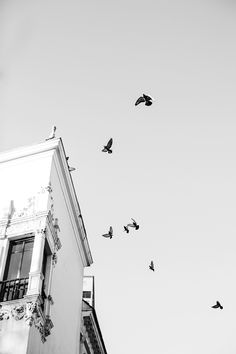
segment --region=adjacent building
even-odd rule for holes
[[[90,303],[82,300],[84,268],[92,265],[92,259],[81,212],[68,166],[65,151],[61,139],[51,139],[43,143],[6,152],[0,154],[0,311],[0,354],[51,354],[106,353],[101,333],[94,308],[94,301]]]
[[[84,277],[83,294],[82,313],[81,334],[81,349],[80,354],[107,354],[105,345],[103,339],[102,332],[101,332],[95,309],[95,295],[94,278],[95,277],[91,276]]]

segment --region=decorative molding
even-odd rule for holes
[[[47,298],[51,305],[55,304],[54,303],[54,301],[51,295],[49,294]]]
[[[17,235],[23,235],[23,234],[35,232],[35,230],[43,230],[45,229],[46,219],[46,215],[47,214],[43,213],[42,214],[37,216],[31,217],[24,217],[24,218],[12,221],[11,222],[7,229],[7,231],[5,234],[5,228],[2,223],[1,221],[0,223],[0,239],[4,239],[6,236],[9,237]]]
[[[52,266],[55,267],[57,263],[57,255],[55,251],[52,255]]]
[[[3,307],[1,304],[0,306],[0,321],[4,320],[8,320],[10,317],[11,311],[7,308],[9,307]]]
[[[11,314],[15,319],[16,320],[21,320],[26,314],[26,306],[25,304],[21,304],[23,305],[14,306],[12,310],[11,309]]]
[[[100,347],[97,338],[92,321],[90,316],[83,316],[83,319],[87,334],[93,349],[94,353],[101,354],[102,354],[102,351],[100,349]]]
[[[47,225],[49,229],[52,236],[55,249],[57,251],[62,247],[61,242],[58,236],[59,225],[58,224],[58,220],[56,217],[55,222],[51,211],[49,211],[47,217]],[[56,225],[55,223],[56,221]]]
[[[54,325],[53,324],[49,316],[45,316],[41,308],[42,300],[41,296],[36,297],[32,297],[31,301],[27,302],[27,295],[22,299],[18,300],[17,305],[12,304],[10,305],[0,305],[0,321],[5,320],[9,320],[11,317],[17,321],[24,319],[27,324],[31,327],[33,324],[37,328],[40,334],[43,344],[46,340],[46,337],[49,336]]]

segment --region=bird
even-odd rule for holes
[[[69,172],[75,171],[77,169],[73,167],[68,166],[70,167],[67,168],[69,168]]]
[[[155,271],[154,267],[154,263],[152,260],[149,266],[149,269],[153,271]]]
[[[139,97],[135,103],[135,107],[136,106],[141,103],[145,102],[145,105],[148,106],[152,105],[153,101],[152,103],[153,99],[150,96],[143,94],[143,96]]]
[[[136,231],[137,230],[139,229],[139,226],[136,221],[132,218],[130,219],[134,221],[133,222],[132,224],[128,224],[127,227],[134,227]]]
[[[129,232],[128,226],[124,226],[124,230],[126,233],[130,233]]]
[[[211,306],[211,307],[217,309],[215,308],[220,308],[222,311],[223,307],[218,300],[217,302],[216,300],[216,305]]]
[[[113,143],[113,139],[112,138],[108,141],[107,146],[106,144],[102,150],[104,152],[108,152],[110,155],[112,152],[111,147]]]
[[[113,229],[111,225],[109,230],[110,231],[106,234],[101,235],[106,238],[110,238],[110,240],[113,236]]]
[[[54,126],[53,125],[52,130],[48,138],[44,140],[47,140],[45,141],[50,140],[55,138],[56,126]]]

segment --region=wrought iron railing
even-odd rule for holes
[[[0,302],[9,301],[23,298],[24,295],[26,295],[28,287],[28,282],[29,278],[27,277],[28,278],[24,278],[9,280],[1,281],[0,284]]]

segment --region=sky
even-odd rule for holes
[[[96,310],[108,354],[200,354],[236,354],[235,329],[236,307],[236,138],[236,65],[236,0],[121,0],[117,1],[33,0],[0,0],[0,151],[42,142],[49,135],[52,125],[57,126],[56,136],[62,138],[70,165],[76,168],[72,176],[82,213],[94,262],[84,273],[95,276]],[[134,105],[137,98],[144,93],[154,97],[153,106]],[[126,234],[122,228],[133,218],[139,223],[140,229]],[[100,151],[112,136],[114,142],[112,155]],[[111,225],[115,232],[112,240],[101,237]],[[224,307],[223,311],[211,309],[218,299]],[[155,265],[155,272],[150,271],[148,267],[152,259]]]

